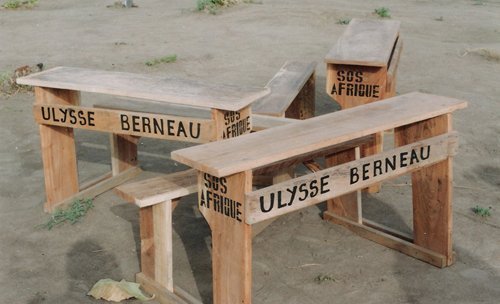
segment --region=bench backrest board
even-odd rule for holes
[[[330,51],[325,58],[326,63],[352,65],[370,66],[379,67],[387,67],[393,51],[396,40],[399,35],[400,22],[391,20],[386,21],[353,19],[348,26],[335,45]]]
[[[66,67],[59,67],[17,79],[17,83],[27,85],[87,92],[108,94],[126,97],[137,98],[158,102],[162,102],[232,111],[236,111],[242,109],[261,97],[269,94],[269,88],[244,87],[209,84],[192,80],[150,76],[138,74],[120,72],[98,71],[89,69]]]
[[[220,177],[258,168],[298,156],[304,155],[364,136],[446,114],[468,106],[465,101],[444,97],[415,92],[391,98],[378,102],[332,113],[247,135],[242,137],[179,150],[172,152],[173,159],[201,171]]]

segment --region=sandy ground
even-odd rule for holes
[[[61,65],[176,76],[213,82],[263,86],[286,60],[317,60],[317,115],[339,109],[325,93],[325,55],[345,28],[336,21],[346,18],[375,18],[372,9],[383,6],[390,8],[393,19],[402,21],[401,34],[405,44],[398,75],[398,93],[405,93],[417,90],[469,100],[469,108],[454,114],[454,128],[461,133],[460,149],[454,163],[454,249],[457,255],[456,265],[445,269],[439,269],[359,237],[344,229],[322,221],[319,213],[325,206],[315,206],[282,217],[254,240],[253,303],[499,303],[500,293],[500,62],[495,58],[465,51],[480,48],[498,51],[500,44],[500,4],[497,0],[481,1],[463,0],[431,1],[421,0],[351,1],[329,0],[263,0],[263,4],[243,4],[223,10],[217,15],[195,12],[193,0],[135,1],[140,7],[132,9],[105,8],[113,1],[39,0],[40,4],[32,10],[0,11],[0,71],[11,71],[22,65],[43,62],[47,68]],[[97,303],[85,294],[98,279],[107,278],[132,280],[139,270],[138,249],[138,210],[109,192],[97,197],[93,210],[78,224],[63,226],[50,231],[35,227],[48,219],[42,208],[44,192],[38,133],[31,114],[32,94],[22,93],[9,98],[0,97],[0,232],[0,303]],[[211,302],[210,231],[196,208],[195,197],[189,197],[175,212],[175,282],[207,303]],[[404,184],[407,178],[386,183],[381,194],[364,197],[364,216],[405,231],[411,231],[410,188]],[[77,132],[80,177],[85,180],[109,170],[109,151],[106,134]],[[169,173],[182,168],[169,159],[170,152],[187,145],[142,139],[140,161],[144,169]],[[178,62],[147,67],[145,60],[177,53]],[[475,216],[470,209],[477,205],[493,207],[493,215],[486,219]],[[104,97],[85,94],[83,103],[89,105]],[[334,279],[320,284],[314,278],[325,274]]]

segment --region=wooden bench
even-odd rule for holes
[[[451,130],[451,112],[466,107],[466,102],[455,99],[419,93],[410,93],[378,102],[356,107],[231,139],[188,148],[172,152],[172,158],[198,170],[199,206],[212,231],[212,260],[214,303],[251,303],[252,285],[252,225],[327,200],[327,210],[324,214],[324,219],[342,225],[364,237],[439,267],[446,267],[453,263],[452,242],[451,238],[452,158],[457,148],[457,133]],[[413,205],[413,238],[409,240],[401,239],[383,230],[377,230],[375,225],[366,225],[362,215],[359,190],[375,183],[402,175],[412,173]],[[329,158],[343,159],[344,163],[310,174],[254,191],[252,187],[252,176],[262,169],[267,171],[320,156]],[[398,145],[394,149],[358,159],[356,155],[359,148],[342,149],[338,146],[394,127]]]
[[[196,192],[198,188],[197,177],[197,171],[193,169],[122,185],[115,188],[115,192],[126,201],[135,203],[141,208],[150,208],[148,212],[141,211],[140,227],[141,235],[141,273],[137,274],[137,279],[149,292],[157,291],[150,286],[161,286],[170,293],[160,293],[162,301],[167,302],[177,297],[178,302],[184,294],[178,287],[174,288],[172,273],[172,210],[177,204],[180,198]],[[261,130],[290,123],[295,120],[285,117],[291,117],[302,119],[314,116],[314,73],[315,63],[287,62],[266,86],[272,92],[252,105],[252,110],[262,114],[252,114],[254,130]],[[161,113],[166,111],[178,115],[188,112],[197,117],[205,118],[211,114],[203,109],[189,108],[170,105],[166,108],[127,101],[119,105],[109,104],[98,104],[97,107],[116,108],[153,113]],[[282,172],[274,173],[274,182],[281,182],[292,177],[287,170]],[[255,226],[253,232],[254,236],[261,232],[271,221],[267,221]]]
[[[378,20],[371,20],[353,19],[325,58],[327,69],[326,91],[329,96],[339,104],[342,110],[395,96],[396,92],[396,75],[402,48],[402,40],[399,34],[400,22],[391,20],[382,21]],[[362,155],[371,155],[382,151],[383,133],[378,133],[373,145],[363,147],[361,151]],[[373,185],[367,190],[371,192],[379,192],[379,185]]]
[[[268,94],[270,89],[261,88],[208,84],[191,80],[172,78],[162,78],[130,73],[99,71],[79,68],[59,67],[39,73],[16,79],[19,84],[35,86],[35,104],[33,108],[35,120],[40,124],[40,134],[47,201],[44,206],[46,211],[51,211],[72,201],[84,197],[93,197],[114,187],[138,173],[136,151],[136,141],[139,136],[198,143],[202,143],[236,136],[250,132],[252,128],[251,103]],[[78,181],[78,173],[73,132],[75,128],[112,133],[116,140],[113,149],[113,166],[112,173],[99,178],[85,191]],[[178,116],[88,107],[80,107],[80,92],[99,93],[129,98],[136,98],[162,104],[173,104],[198,107],[210,111],[211,115],[208,119],[185,116]]]

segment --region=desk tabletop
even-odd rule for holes
[[[337,42],[325,57],[325,62],[335,64],[357,65],[383,67],[387,66],[399,35],[400,22],[393,20],[370,20],[352,19],[344,32],[340,37]]]
[[[106,71],[68,67],[58,67],[17,79],[18,84],[80,91],[105,94],[142,99],[157,102],[169,103],[193,106],[204,108],[212,108],[231,111],[237,111],[247,106],[256,100],[269,94],[269,89],[262,87],[242,87],[230,85],[221,85],[185,79],[159,77],[130,73]]]
[[[219,177],[263,167],[298,156],[304,155],[358,138],[386,130],[449,113],[467,106],[467,102],[451,98],[415,92],[360,106],[304,120],[300,120],[289,124],[218,142],[209,143],[175,151],[171,155],[173,159],[199,170]]]

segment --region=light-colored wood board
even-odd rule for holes
[[[108,172],[100,176],[87,181],[81,183],[79,187],[80,191],[84,190],[93,186],[113,176],[112,172]]]
[[[360,224],[362,220],[362,211],[360,190],[338,196],[327,201],[327,211],[336,215],[347,218]],[[354,148],[330,155],[325,157],[325,162],[327,167],[332,167],[359,159],[359,148]]]
[[[371,104],[340,111],[300,121],[287,125],[265,130],[240,137],[174,151],[171,155],[173,159],[204,172],[217,176],[225,176],[244,171],[266,166],[270,164],[330,147],[343,142],[441,115],[466,107],[467,102],[451,98],[415,92],[398,96]]]
[[[252,190],[252,174],[250,170],[227,177],[217,178],[201,172],[199,174],[199,209],[207,221],[212,231],[212,262],[213,284],[213,303],[251,303],[252,269],[252,227],[244,222],[245,212],[244,202],[245,194]]]
[[[392,97],[396,95],[396,83],[397,73],[399,65],[401,55],[403,48],[403,42],[400,36],[397,40],[389,65],[387,72],[386,95],[388,97]]]
[[[246,223],[252,224],[297,210],[365,188],[369,185],[400,176],[440,162],[455,154],[457,146],[458,134],[454,132],[420,141],[372,156],[349,162],[333,167],[300,177],[249,193],[246,197]],[[356,220],[359,215],[351,209],[356,209],[349,202],[347,214],[341,208],[337,211],[342,215],[352,215]],[[352,203],[356,203],[356,197],[354,197]]]
[[[352,65],[329,64],[327,67],[327,73],[326,90],[328,95],[339,104],[342,109],[346,109],[380,100],[385,99],[386,93],[387,71],[385,67],[358,66]]]
[[[163,102],[209,108],[214,108],[232,111],[240,110],[253,102],[269,93],[269,88],[243,87],[232,85],[215,84],[187,79],[160,77],[122,72],[106,71],[68,67],[57,67],[52,69],[16,79],[18,84],[71,90],[106,94],[143,99],[158,102]]]
[[[346,29],[333,47],[325,57],[325,61],[328,63],[386,67],[389,61],[396,39],[399,35],[400,22],[393,20],[372,20],[352,19]]]
[[[154,246],[155,262],[154,266],[155,276],[155,281],[173,293],[173,272],[172,239],[173,228],[172,225],[172,202],[168,200],[153,206]]]
[[[73,195],[62,200],[58,201],[53,204],[49,205],[45,204],[45,209],[47,212],[51,212],[57,209],[61,208],[63,209],[69,206],[75,200],[93,198],[139,175],[141,171],[141,169],[137,167],[133,167],[117,175],[110,178],[104,180]]]
[[[112,174],[115,176],[124,171],[130,168],[138,165],[138,156],[137,145],[140,137],[120,134],[116,134],[110,133],[110,147]]]
[[[316,62],[306,62],[290,61],[285,63],[272,79],[267,83],[266,87],[270,89],[270,94],[256,101],[252,105],[252,112],[272,116],[283,117],[286,111],[295,99],[304,86],[313,74],[317,65]]]
[[[267,129],[292,123],[296,121],[296,119],[287,118],[281,117],[268,116],[266,115],[252,114],[252,131],[261,131]]]
[[[412,174],[413,221],[414,239],[415,244],[440,253],[446,256],[448,265],[453,264],[452,237],[452,183],[453,179],[452,162],[452,157],[441,162]],[[396,129],[395,134],[398,144],[403,144],[426,138],[447,132],[452,129],[452,122],[451,115],[443,115],[438,117]]]
[[[99,108],[56,105],[47,105],[37,104],[33,106],[33,112],[35,120],[38,124],[66,127],[128,135],[199,143],[204,143],[210,141],[214,136],[214,125],[212,120],[156,114],[115,110]]]
[[[361,146],[360,152],[362,157],[379,154],[383,151],[383,142],[384,132],[379,132],[375,134],[374,135],[374,140],[370,143],[365,144]],[[380,192],[381,187],[382,183],[376,183],[378,184],[373,184],[362,190],[365,192],[368,193],[376,193]]]
[[[136,276],[136,282],[140,284],[143,289],[150,294],[154,294],[155,296],[154,300],[162,304],[201,304],[201,302],[189,302],[184,299],[178,295],[170,291],[157,282],[149,276],[139,272]]]
[[[367,239],[415,258],[421,260],[437,267],[442,268],[446,266],[446,257],[438,253],[425,248],[403,240],[372,228],[338,216],[332,213],[326,212],[323,215],[324,219],[336,224],[341,225],[354,232],[360,236]]]
[[[197,192],[198,188],[197,179],[197,171],[192,169],[187,170],[160,176],[147,179],[131,183],[121,185],[115,188],[114,192],[126,201],[135,203],[137,205],[141,208],[182,197]]]
[[[250,106],[249,106],[237,111],[227,111],[215,109],[212,110],[212,120],[215,126],[215,134],[211,141],[225,140],[231,138],[250,133],[252,130],[252,114]]]
[[[154,225],[153,206],[147,206],[149,207],[140,208],[139,211],[140,233],[141,245],[140,243],[141,253],[140,263],[141,265],[141,271],[144,275],[154,279],[155,277],[155,247],[154,236],[155,234]]]
[[[46,202],[44,206],[45,211],[51,212],[62,201],[69,197],[71,197],[79,191],[78,173],[75,143],[73,129],[69,128],[52,126],[40,126],[39,130],[40,136],[41,151],[45,184]],[[41,88],[35,88],[35,104],[52,105],[76,105],[80,103],[80,93],[75,91]]]

